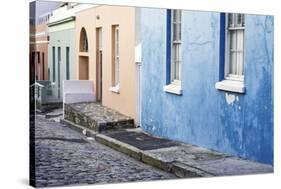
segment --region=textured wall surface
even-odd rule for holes
[[[98,91],[97,69],[98,61],[96,61],[96,28],[102,28],[102,104],[113,109],[118,111],[123,114],[136,119],[136,114],[137,107],[136,102],[137,96],[136,81],[137,79],[135,59],[134,55],[135,45],[135,7],[110,6],[104,5],[82,11],[76,14],[75,30],[76,48],[75,57],[76,55],[76,71],[78,74],[78,58],[80,54],[78,47],[81,29],[84,27],[87,33],[89,48],[89,53],[83,53],[83,56],[89,56],[89,79],[93,81],[95,91]],[[118,94],[109,90],[112,86],[112,72],[113,68],[112,55],[112,25],[119,25],[119,33],[120,67],[119,69],[120,73],[120,91]],[[99,19],[88,19],[91,18],[95,18],[99,15]]]
[[[141,90],[142,128],[152,134],[204,147],[249,159],[273,165],[273,16],[246,15],[245,46],[245,80],[246,94],[240,94],[217,90],[214,85],[220,79],[220,22],[221,14],[213,12],[183,11],[182,26],[182,85],[183,95],[179,96],[163,91],[163,87],[166,83],[166,28],[167,10],[143,8],[141,12],[142,60],[142,83]]]

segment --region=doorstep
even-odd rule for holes
[[[96,132],[103,132],[107,130],[113,130],[123,128],[134,128],[134,119],[133,119],[118,112],[110,108],[104,106],[97,102],[81,102],[83,103],[64,104],[64,119],[85,127],[90,129]]]

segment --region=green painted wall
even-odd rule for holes
[[[66,80],[66,76],[67,72],[66,67],[66,59],[67,54],[66,52],[66,48],[69,47],[69,68],[70,80],[76,79],[75,78],[75,55],[74,57],[75,49],[75,37],[74,28],[70,29],[52,32],[49,33],[50,39],[48,48],[49,48],[48,58],[48,62],[49,78],[54,84],[53,89],[53,93],[54,97],[60,99],[58,100],[62,101],[62,96],[63,92],[62,90],[63,80]],[[58,47],[60,47],[61,51],[60,73],[59,74],[58,63]],[[53,71],[53,47],[55,47],[55,73]],[[60,74],[60,83],[59,85],[58,78]],[[53,81],[53,75],[55,74],[55,81]]]

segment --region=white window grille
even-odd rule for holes
[[[116,86],[119,84],[119,80],[120,64],[119,47],[119,26],[117,25],[115,26],[114,27],[114,82],[114,86]]]
[[[226,20],[227,24],[226,23],[227,29],[226,51],[225,78],[229,80],[234,80],[243,81],[244,79],[244,40],[245,22],[245,18],[244,14],[227,14]]]
[[[172,10],[172,29],[171,27],[172,35],[172,49],[171,56],[172,54],[171,61],[171,83],[178,84],[180,84],[181,78],[181,61],[182,63],[181,56],[181,33],[182,15],[182,11],[180,10]]]

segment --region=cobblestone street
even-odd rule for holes
[[[141,163],[107,147],[97,142],[93,138],[88,138],[81,133],[79,133],[58,122],[58,119],[46,119],[44,115],[40,114],[36,116],[35,133],[36,133],[35,142],[35,147],[36,185],[37,187],[71,185],[77,185],[103,183],[132,182],[130,181],[144,181],[175,178],[174,175],[158,170],[150,166]]]

